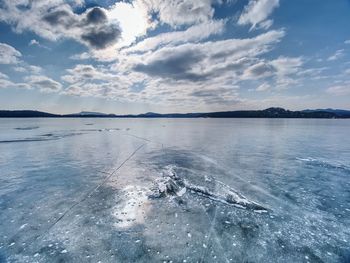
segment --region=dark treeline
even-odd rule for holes
[[[270,108],[263,110],[252,110],[230,111],[218,112],[196,113],[176,113],[162,114],[149,112],[149,113],[134,115],[122,115],[98,113],[86,113],[68,114],[62,115],[30,110],[16,110],[12,111],[4,110],[0,110],[0,118],[323,118],[327,119],[334,118],[350,118],[350,111],[344,110],[322,109],[312,110],[294,111],[286,110],[282,108]]]

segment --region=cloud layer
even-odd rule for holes
[[[254,92],[262,97],[269,93],[275,96],[282,91],[296,87],[306,79],[320,79],[327,68],[319,66],[307,68],[311,58],[301,56],[283,55],[281,47],[288,33],[288,29],[277,25],[273,15],[281,4],[279,0],[247,0],[239,11],[237,1],[221,0],[147,0],[115,1],[108,6],[85,6],[84,0],[3,0],[0,9],[0,21],[9,25],[16,34],[28,33],[32,34],[25,45],[29,50],[45,50],[59,57],[54,51],[55,44],[61,48],[67,40],[76,41],[79,51],[69,55],[70,59],[59,72],[51,72],[55,65],[33,65],[25,61],[29,54],[24,49],[20,51],[8,43],[0,43],[0,64],[7,66],[6,71],[0,74],[0,87],[5,88],[24,88],[73,96],[88,96],[120,101],[172,106],[178,109],[190,109],[194,107],[211,108],[249,103],[248,97]],[[331,63],[342,59],[346,53],[346,47],[341,46],[329,53],[323,60]],[[324,94],[347,94],[347,85],[336,83],[323,89]],[[230,13],[218,14],[217,9],[224,9],[233,6],[238,8]],[[346,45],[347,41],[342,40],[342,45]]]

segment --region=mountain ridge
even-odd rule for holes
[[[79,113],[71,114],[55,114],[41,111],[31,110],[0,110],[0,118],[322,118],[326,119],[337,118],[350,118],[350,110],[332,109],[310,109],[299,111],[292,111],[277,107],[272,107],[262,110],[248,110],[226,111],[213,112],[191,113],[165,113],[165,114],[150,112],[139,114],[128,114],[122,115],[101,113],[97,112],[88,112],[84,111]]]

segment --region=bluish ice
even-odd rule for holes
[[[350,120],[254,119],[0,119],[0,262],[350,262]]]

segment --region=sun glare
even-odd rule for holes
[[[118,22],[122,30],[122,40],[118,44],[119,47],[127,46],[133,43],[136,38],[146,34],[147,30],[151,25],[148,18],[147,11],[138,5],[137,4],[133,4],[121,2],[118,2],[110,9],[107,15],[111,21],[115,21]]]

